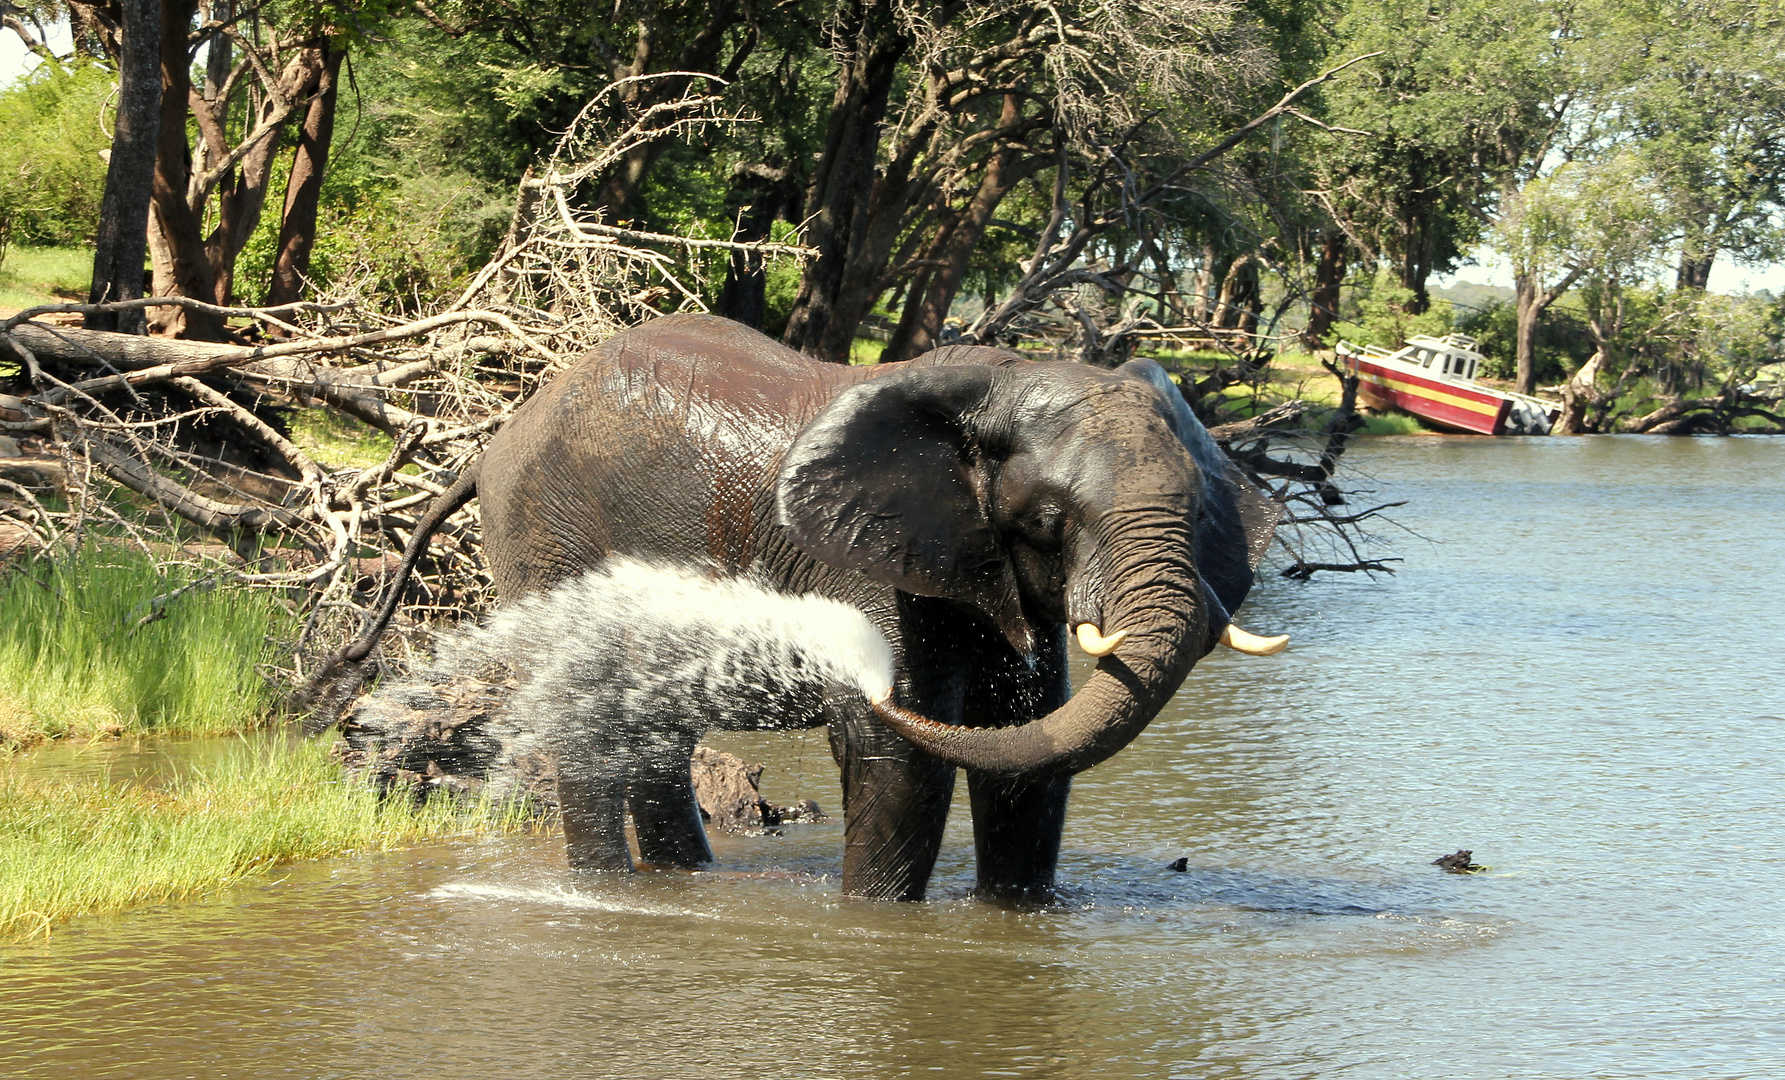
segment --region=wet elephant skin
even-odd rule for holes
[[[487,556],[501,598],[519,597],[597,565],[611,553],[753,574],[776,589],[824,594],[860,607],[885,633],[897,658],[896,701],[950,728],[991,728],[1020,749],[976,758],[967,771],[981,896],[1022,901],[1050,896],[1071,776],[1137,735],[1208,648],[1251,584],[1247,525],[1234,507],[1258,496],[1198,467],[1182,401],[1152,364],[1110,371],[1063,363],[1033,363],[1002,349],[950,347],[903,364],[851,368],[812,361],[741,325],[708,316],[670,316],[616,336],[575,363],[524,405],[492,441],[475,474]],[[833,703],[810,724],[828,723],[845,799],[844,891],[873,898],[921,899],[935,863],[957,768],[906,741],[858,703]],[[686,802],[685,778],[629,788],[640,848],[697,863],[707,848],[686,836],[688,814],[638,812],[642,804]],[[1130,635],[1075,697],[1066,678],[1067,629],[1085,622]]]

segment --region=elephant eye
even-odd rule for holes
[[[1043,538],[1057,543],[1062,535],[1066,516],[1064,508],[1055,502],[1049,501],[1040,505],[1033,518],[1033,528],[1035,536],[1039,539]]]

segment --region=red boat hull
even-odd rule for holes
[[[1435,425],[1456,431],[1488,435],[1503,435],[1513,400],[1496,392],[1414,374],[1361,357],[1348,358],[1359,379],[1359,397],[1365,405],[1379,409],[1392,408],[1409,413]]]

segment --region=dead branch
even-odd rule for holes
[[[712,98],[690,94],[606,137],[585,116],[519,190],[514,225],[503,246],[466,286],[431,310],[402,316],[374,288],[372,267],[357,277],[350,266],[319,300],[264,309],[219,307],[183,298],[156,297],[105,305],[61,304],[32,308],[0,323],[0,430],[19,444],[33,476],[53,476],[63,509],[24,483],[0,478],[0,526],[8,548],[54,556],[97,534],[150,551],[158,562],[209,562],[200,580],[221,586],[276,589],[303,617],[303,628],[275,669],[302,675],[306,653],[330,652],[371,603],[420,516],[477,460],[487,440],[541,381],[619,329],[672,310],[700,310],[713,255],[745,249],[767,259],[804,257],[798,242],[744,244],[723,237],[675,236],[613,227],[576,203],[582,181],[623,156],[631,142],[727,121]],[[416,616],[480,611],[489,592],[472,503],[439,529],[435,551],[402,586]],[[108,333],[63,325],[49,317],[162,306],[200,309],[230,324],[234,345]],[[296,433],[296,417],[318,415],[355,420],[390,437],[370,466],[335,461]],[[213,538],[232,555],[223,566],[190,550],[193,529]],[[150,620],[199,586],[158,597],[143,617]]]

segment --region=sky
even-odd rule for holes
[[[1785,293],[1785,262],[1755,267],[1737,267],[1726,257],[1720,257],[1713,267],[1708,286],[1711,291],[1736,293],[1767,290],[1775,294]],[[1434,278],[1434,284],[1443,287],[1461,281],[1512,287],[1511,268],[1491,252],[1479,251],[1471,265],[1465,265],[1452,274]],[[10,31],[0,30],[0,87],[8,85],[21,75],[34,68],[38,62]],[[71,45],[66,26],[59,26],[51,44],[60,52]]]

